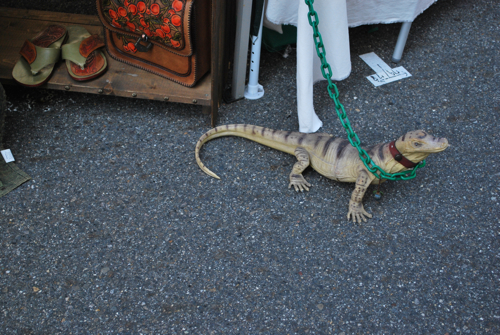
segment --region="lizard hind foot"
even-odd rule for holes
[[[291,188],[292,184],[296,192],[300,191],[303,192],[304,190],[309,191],[309,187],[313,186],[312,185],[306,181],[304,177],[300,174],[291,174],[290,177],[290,182],[287,188]]]

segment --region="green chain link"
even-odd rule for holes
[[[396,173],[388,173],[374,163],[366,151],[360,147],[360,141],[358,135],[353,131],[343,105],[339,102],[339,92],[336,85],[332,81],[332,71],[330,66],[326,59],[326,53],[322,38],[318,28],[319,20],[317,13],[313,6],[314,0],[305,0],[306,5],[309,7],[308,19],[313,31],[314,42],[316,47],[317,54],[321,61],[321,71],[323,76],[328,82],[328,88],[329,96],[334,100],[336,112],[342,125],[347,132],[349,143],[358,150],[359,156],[368,170],[378,178],[380,179],[399,180],[409,180],[415,178],[417,169],[424,167],[426,163],[425,160],[421,161],[413,170]]]

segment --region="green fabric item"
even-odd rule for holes
[[[297,34],[297,28],[292,25],[282,25],[283,34],[281,34],[276,31],[263,27],[263,37],[262,42],[265,48],[270,52],[276,52],[284,50],[288,45],[292,44],[296,44]]]
[[[0,197],[5,195],[22,184],[31,179],[31,177],[17,167],[14,163],[15,162],[5,163],[2,156],[0,159]]]
[[[0,198],[25,182],[31,179],[31,177],[17,167],[14,162],[6,163],[1,154],[0,157]],[[0,150],[3,150],[3,135],[5,115],[6,103],[6,98],[4,90],[0,83]]]

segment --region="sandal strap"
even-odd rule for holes
[[[26,59],[30,66],[32,74],[35,75],[43,68],[49,65],[54,64],[59,60],[60,56],[60,48],[45,48],[34,45],[30,40],[26,40],[22,47],[20,51],[21,56]]]
[[[104,41],[98,34],[94,34],[82,41],[80,45],[79,50],[81,55],[87,58],[91,53],[100,48],[105,46],[105,42]]]
[[[83,40],[68,44],[62,45],[62,58],[70,61],[80,66],[82,70],[84,69],[87,59],[91,53],[100,48],[105,46],[104,40],[96,34],[84,38]]]

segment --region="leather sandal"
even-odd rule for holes
[[[53,71],[55,65],[60,58],[61,52],[61,47],[66,37],[67,31],[63,26],[55,25],[51,25],[30,40],[26,40],[20,51],[21,57],[14,67],[12,73],[13,79],[22,85],[30,87],[36,87],[41,85],[48,81]]]
[[[68,36],[67,42],[62,47],[62,59],[66,60],[66,66],[69,74],[75,81],[84,81],[93,79],[103,74],[107,67],[107,61],[103,52],[97,49],[105,46],[104,41],[97,34],[91,35],[84,27],[78,26],[67,26]]]

